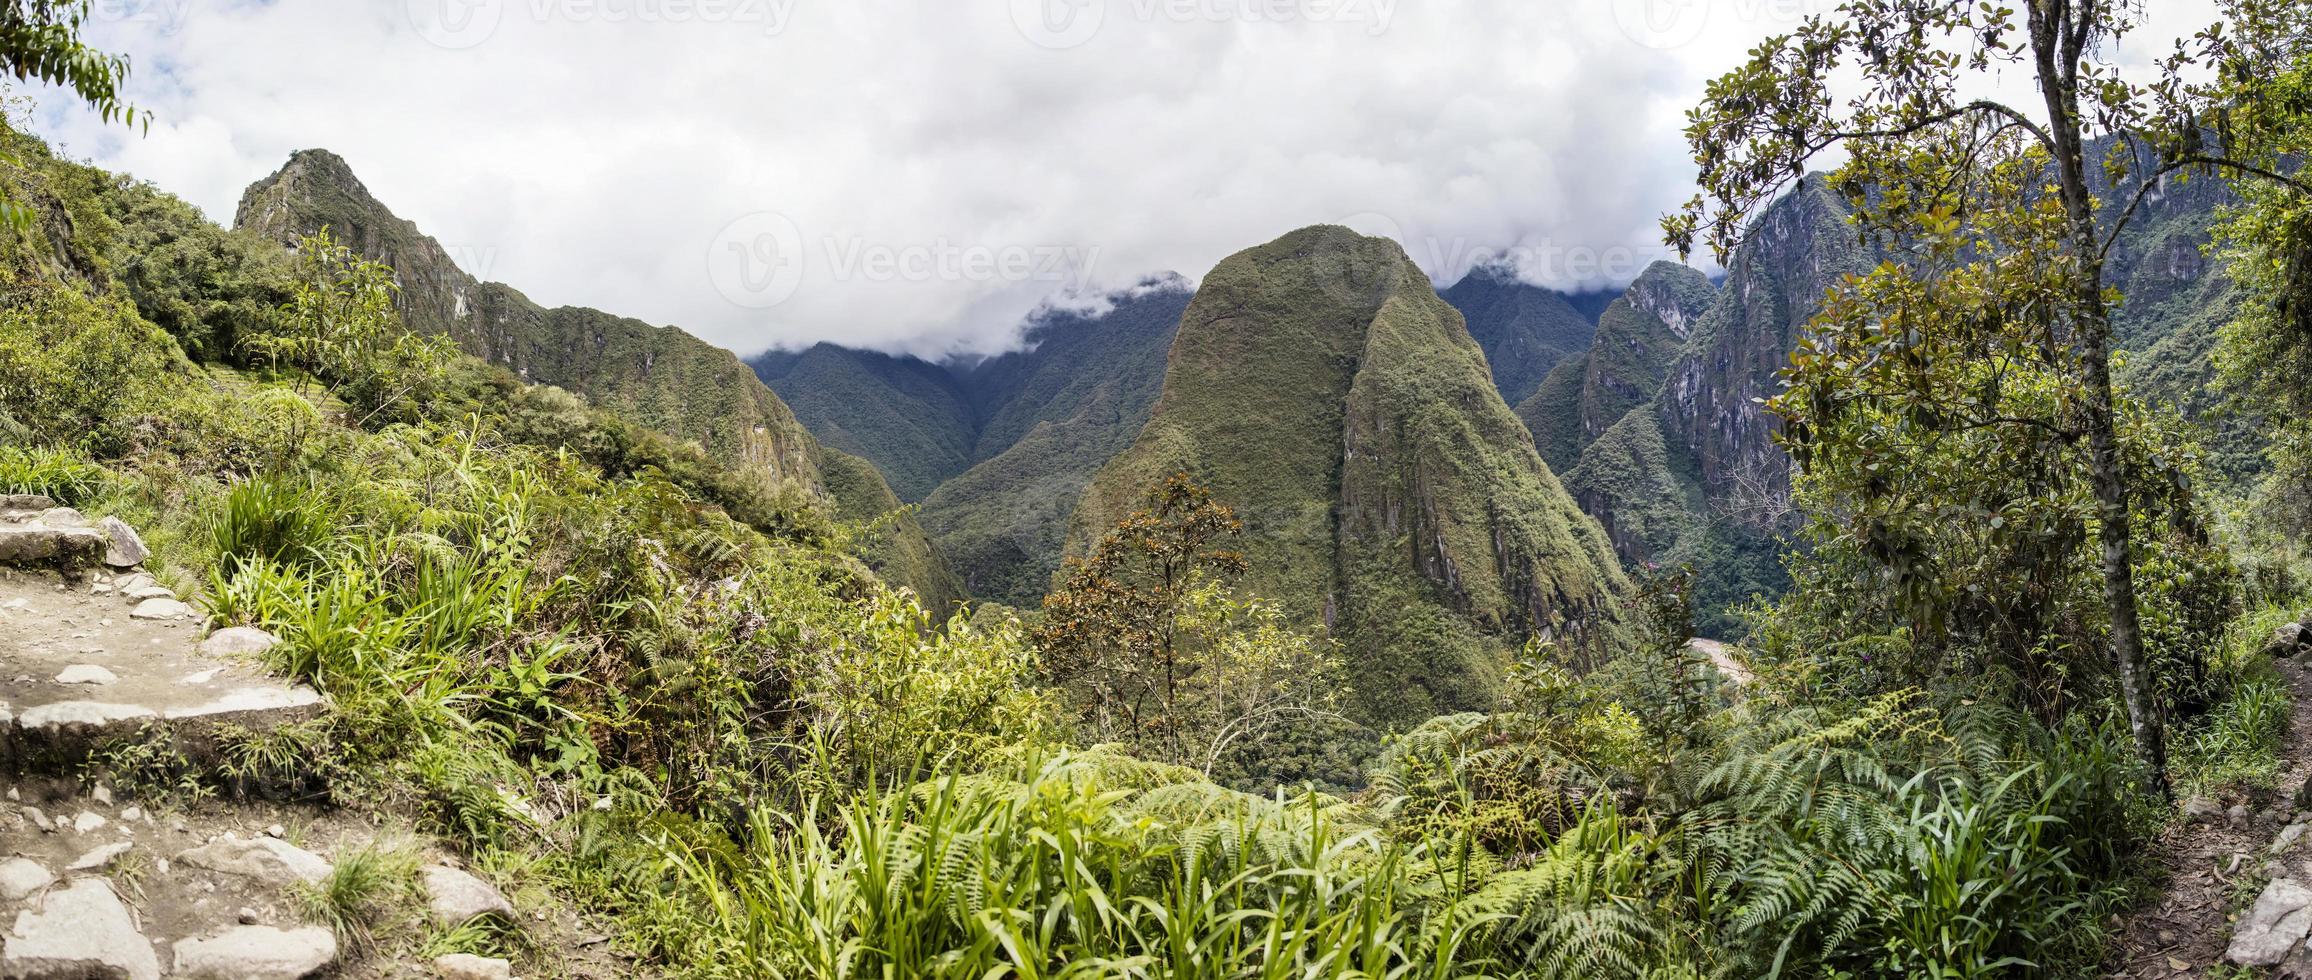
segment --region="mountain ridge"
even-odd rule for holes
[[[410,329],[445,335],[476,358],[506,367],[523,380],[565,388],[658,431],[694,441],[732,464],[755,467],[828,498],[838,516],[853,522],[887,521],[869,554],[870,564],[938,609],[962,600],[961,584],[880,474],[823,445],[735,354],[679,330],[583,307],[543,308],[509,285],[482,281],[459,268],[440,244],[373,196],[344,159],[325,149],[297,150],[281,168],[247,188],[236,211],[235,227],[289,246],[325,227],[355,252],[395,270],[396,303]]]

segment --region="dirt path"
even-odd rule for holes
[[[2221,959],[2232,934],[2232,918],[2272,876],[2264,868],[2272,839],[2294,814],[2289,795],[2312,774],[2312,674],[2284,659],[2276,665],[2293,692],[2294,706],[2275,790],[2265,790],[2213,800],[2220,811],[2244,804],[2250,817],[2243,824],[2218,813],[2212,822],[2179,821],[2154,843],[2168,877],[2162,892],[2124,916],[2109,978],[2237,977],[2239,969]]]

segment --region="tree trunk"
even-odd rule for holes
[[[2097,500],[2104,598],[2110,623],[2112,651],[2135,745],[2162,797],[2170,796],[2163,722],[2150,693],[2132,570],[2131,523],[2120,463],[2110,371],[2110,321],[2103,295],[2098,224],[2086,179],[2082,125],[2077,104],[2077,67],[2086,43],[2072,3],[2046,0],[2028,5],[2040,84],[2047,106],[2061,199],[2068,219],[2076,264],[2074,288],[2077,311],[2073,341],[2081,366],[2089,438],[2091,483]],[[2076,0],[2076,7],[2093,7],[2096,0]]]

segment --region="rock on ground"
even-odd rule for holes
[[[188,618],[196,615],[196,611],[188,604],[173,598],[154,597],[144,600],[131,610],[130,616],[135,619],[148,620],[174,620]]]
[[[515,913],[509,900],[493,885],[461,870],[437,865],[424,868],[424,885],[429,897],[428,906],[433,919],[444,927],[455,928],[482,916],[495,915],[511,920]]]
[[[278,638],[263,629],[245,626],[238,626],[215,631],[198,645],[198,652],[205,656],[224,658],[234,656],[262,654],[279,643]]]
[[[138,565],[150,557],[150,553],[133,527],[116,517],[105,517],[96,526],[108,535],[109,545],[103,559],[106,565],[118,568],[126,568]]]
[[[2239,921],[2225,955],[2227,960],[2246,966],[2272,966],[2280,963],[2312,929],[2312,890],[2293,878],[2274,879],[2259,896],[2247,916]]]
[[[16,858],[0,863],[0,900],[11,902],[20,901],[54,881],[54,876],[38,863],[22,858]]]
[[[84,978],[118,978],[122,980],[158,980],[161,974],[158,959],[146,938],[138,930],[130,914],[105,880],[89,878],[74,881],[64,889],[49,892],[36,907],[19,913],[0,959],[0,974],[15,980],[80,980]]]
[[[322,971],[336,961],[338,950],[336,938],[328,928],[308,927],[288,930],[262,926],[236,926],[210,938],[187,938],[173,944],[174,977],[190,980],[299,980]]]
[[[263,838],[244,840],[229,834],[210,843],[178,854],[176,860],[180,863],[219,872],[245,876],[279,886],[287,886],[299,883],[317,883],[332,873],[333,867],[326,859],[277,839]]]
[[[125,841],[98,847],[85,852],[69,864],[66,869],[69,872],[91,871],[104,869],[133,848],[133,844]]]
[[[109,685],[117,682],[117,676],[107,669],[99,665],[89,664],[74,664],[66,667],[55,676],[55,684],[76,684]]]
[[[512,980],[511,965],[508,960],[459,953],[443,955],[432,962],[437,975],[447,980]]]

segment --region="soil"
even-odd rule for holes
[[[2285,659],[2276,665],[2292,690],[2294,712],[2282,750],[2277,789],[2261,789],[2213,800],[2221,811],[2244,804],[2251,817],[2236,823],[2219,814],[2213,822],[2178,820],[2153,845],[2165,881],[2160,891],[2122,918],[2109,978],[2238,977],[2241,969],[2222,960],[2235,919],[2278,872],[2266,853],[2276,834],[2295,815],[2291,795],[2312,776],[2312,673]]]

